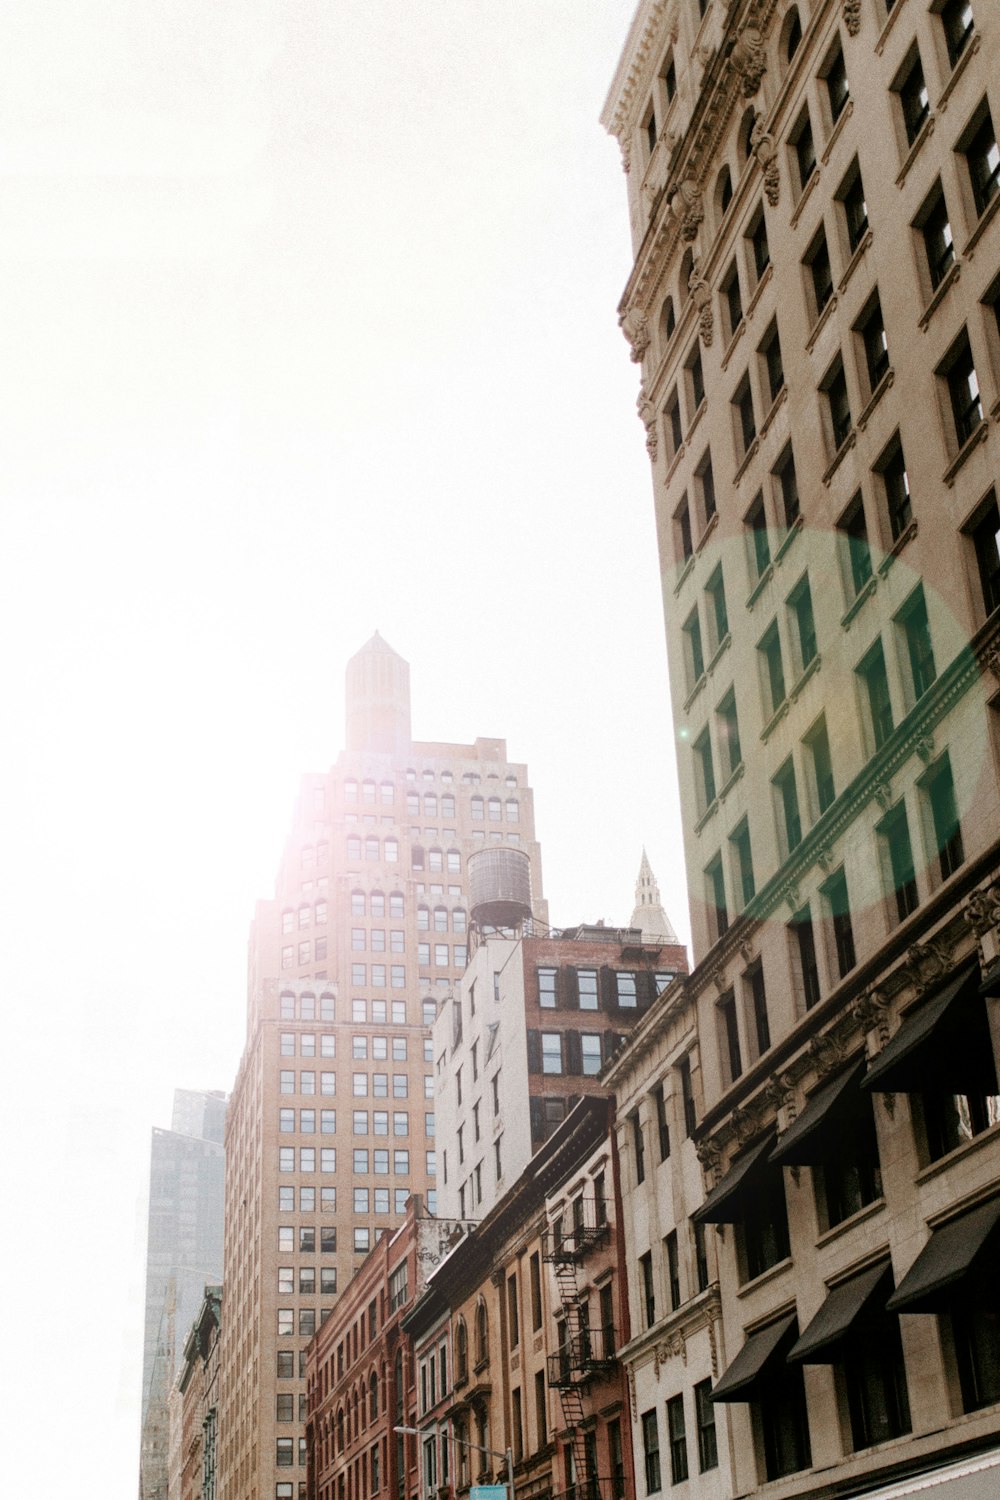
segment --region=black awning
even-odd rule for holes
[[[771,1162],[783,1165],[808,1165],[823,1162],[837,1155],[843,1148],[843,1140],[834,1127],[858,1099],[858,1084],[865,1071],[864,1060],[859,1061],[827,1083],[810,1098],[802,1113],[782,1135],[770,1156]],[[870,1109],[866,1101],[864,1107]]]
[[[704,1202],[690,1216],[694,1223],[736,1223],[743,1217],[743,1201],[759,1169],[767,1165],[767,1159],[773,1147],[774,1137],[769,1133],[765,1138],[736,1160],[719,1184],[713,1189]]]
[[[1000,1198],[994,1198],[938,1226],[887,1303],[889,1310],[899,1312],[937,1312],[945,1305],[949,1291],[975,1268],[977,1261],[996,1245],[1000,1214]]]
[[[887,1263],[881,1262],[838,1284],[830,1290],[825,1301],[788,1354],[788,1360],[809,1363],[831,1363],[838,1358],[838,1346],[870,1303],[876,1300],[884,1300],[892,1285],[891,1268]]]
[[[907,1015],[901,1026],[870,1066],[861,1087],[882,1092],[917,1092],[932,1084],[945,1092],[996,1091],[991,1047],[982,1048],[981,1043],[989,1040],[988,1025],[979,988],[978,964],[964,969],[932,997]]]
[[[711,1398],[714,1402],[745,1401],[752,1399],[755,1387],[772,1361],[782,1358],[797,1329],[796,1314],[791,1314],[749,1335],[740,1351],[711,1391]]]

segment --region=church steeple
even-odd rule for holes
[[[409,677],[409,666],[376,631],[372,637],[348,663],[346,671],[346,748],[351,751],[371,751],[405,756],[411,741]]]
[[[643,941],[657,941],[669,944],[679,944],[679,939],[662,906],[658,886],[644,847],[635,889],[636,902],[629,925],[641,929]]]

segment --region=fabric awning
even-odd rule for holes
[[[743,1217],[742,1204],[746,1193],[752,1186],[753,1180],[758,1170],[767,1164],[767,1159],[774,1145],[774,1136],[770,1133],[736,1161],[706,1199],[690,1216],[694,1223],[736,1223]]]
[[[740,1351],[711,1391],[712,1402],[745,1401],[752,1399],[753,1389],[773,1360],[781,1358],[785,1348],[797,1329],[796,1314],[791,1314],[749,1335]]]
[[[891,1267],[885,1262],[881,1262],[832,1287],[822,1306],[788,1353],[788,1361],[810,1363],[831,1363],[837,1359],[839,1345],[869,1304],[885,1296],[891,1288]]]
[[[844,1115],[858,1098],[857,1087],[865,1069],[865,1061],[859,1060],[856,1064],[839,1074],[820,1089],[809,1100],[801,1114],[783,1134],[770,1155],[770,1162],[785,1165],[810,1165],[825,1161],[837,1155],[843,1148],[843,1141],[834,1127],[839,1117]],[[865,1101],[864,1109],[870,1108]]]
[[[861,1087],[882,1092],[918,1092],[930,1082],[945,1092],[994,1091],[996,1084],[987,1022],[979,987],[978,965],[967,967],[903,1020],[903,1024],[870,1066]]]
[[[963,1213],[934,1229],[929,1240],[887,1303],[889,1310],[899,1312],[937,1312],[945,1305],[950,1289],[973,1270],[982,1255],[996,1245],[1000,1214],[1000,1198],[995,1198]]]
[[[965,1457],[958,1461],[941,1465],[919,1472],[875,1490],[866,1489],[862,1492],[865,1500],[903,1500],[910,1496],[927,1494],[929,1500],[995,1500],[1000,1487],[1000,1449],[995,1448],[986,1452]]]

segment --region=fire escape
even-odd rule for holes
[[[553,1266],[560,1302],[560,1343],[556,1353],[548,1357],[548,1385],[558,1390],[565,1428],[573,1455],[574,1481],[556,1500],[603,1500],[617,1493],[611,1480],[598,1478],[593,1454],[587,1445],[586,1416],[590,1383],[608,1378],[616,1367],[616,1340],[614,1326],[591,1327],[587,1300],[581,1299],[578,1270],[590,1253],[609,1239],[611,1230],[604,1200],[577,1198],[571,1204],[571,1222],[568,1229],[561,1218],[547,1227],[543,1259]]]

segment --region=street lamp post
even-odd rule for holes
[[[455,1443],[475,1450],[492,1457],[504,1459],[507,1477],[506,1481],[509,1491],[509,1500],[515,1500],[512,1451],[510,1446],[503,1452],[484,1447],[465,1439],[458,1439],[452,1433],[452,1439]],[[396,1434],[421,1436],[420,1429],[408,1426],[394,1426],[393,1430]]]

